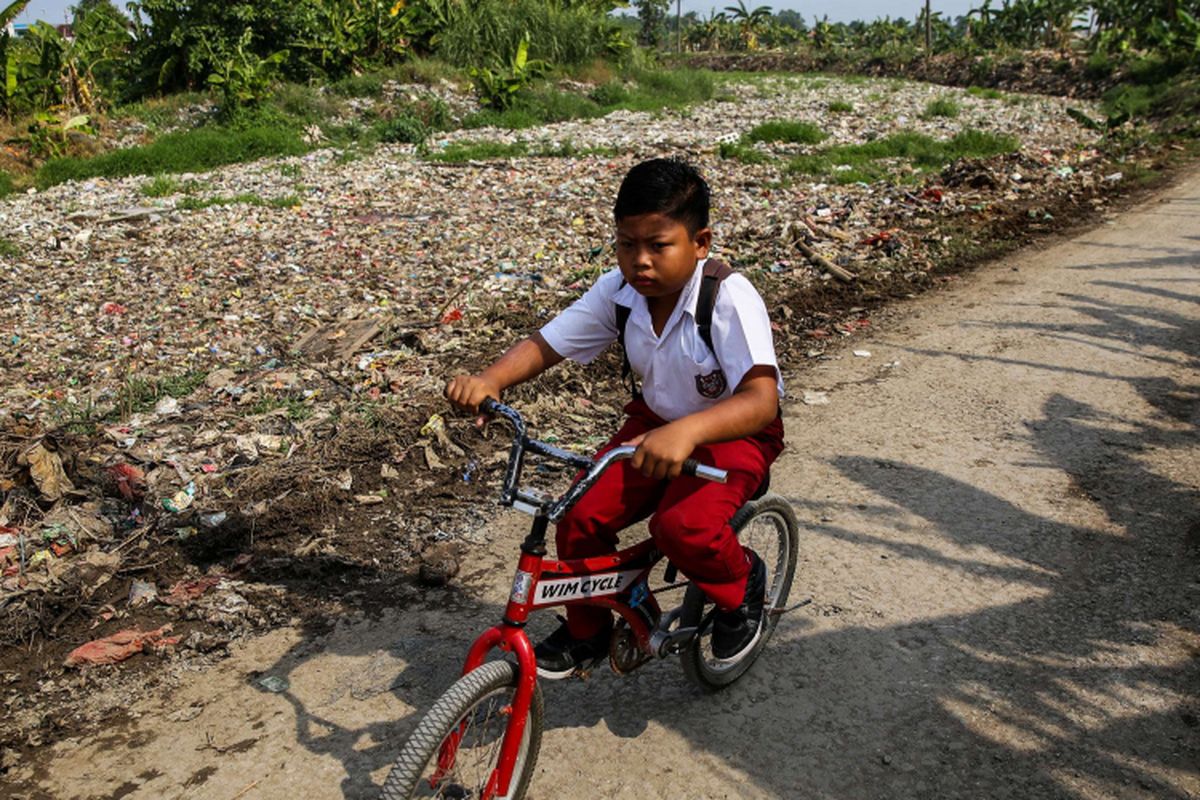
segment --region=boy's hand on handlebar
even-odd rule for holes
[[[452,406],[461,411],[478,414],[475,424],[480,428],[487,422],[488,416],[479,413],[479,407],[482,402],[489,397],[496,399],[500,398],[500,389],[495,383],[477,375],[459,375],[451,379],[447,384],[444,391],[445,396]]]
[[[656,479],[676,478],[680,475],[684,463],[691,455],[697,444],[684,427],[672,423],[640,435],[624,444],[638,447],[631,459],[631,466],[641,472],[644,476]]]

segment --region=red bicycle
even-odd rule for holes
[[[717,691],[741,677],[759,655],[784,610],[797,560],[798,525],[790,505],[764,487],[736,513],[731,523],[742,541],[754,549],[768,566],[767,589],[758,643],[735,661],[718,661],[711,652],[712,605],[698,588],[686,582],[676,583],[677,571],[668,561],[663,576],[667,585],[653,590],[648,583],[653,569],[663,558],[649,539],[608,556],[559,561],[545,557],[548,525],[559,520],[613,463],[634,455],[635,447],[617,447],[595,460],[529,438],[522,417],[512,408],[488,399],[480,411],[507,419],[515,428],[500,503],[533,515],[532,529],[524,542],[503,619],[476,639],[467,656],[462,675],[435,703],[411,734],[394,763],[381,793],[385,800],[404,800],[415,797],[521,800],[526,794],[536,762],[542,737],[543,703],[533,650],[524,626],[531,612],[561,605],[580,604],[600,606],[619,613],[608,651],[612,669],[622,675],[653,659],[679,654],[685,675],[706,691]],[[535,454],[576,467],[583,472],[559,499],[518,487],[526,454]],[[688,460],[684,472],[723,483],[725,472]],[[685,587],[682,605],[664,613],[657,594]],[[512,654],[516,660],[484,660],[494,648]]]

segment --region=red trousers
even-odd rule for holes
[[[557,553],[560,560],[610,554],[618,548],[618,531],[651,515],[649,529],[658,549],[722,609],[731,610],[742,603],[750,563],[728,521],[760,486],[783,446],[783,426],[780,418],[752,437],[698,447],[691,456],[700,462],[728,471],[728,483],[720,484],[685,475],[673,480],[657,480],[645,477],[626,460],[613,465],[557,525]],[[599,452],[604,452],[665,423],[640,398],[626,405],[627,421]],[[606,609],[574,605],[567,609],[567,627],[574,638],[591,638],[609,625],[610,614]]]

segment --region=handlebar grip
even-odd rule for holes
[[[496,409],[499,404],[497,400],[487,396],[479,405],[479,412],[486,415],[490,415],[495,413]]]
[[[706,480],[723,484],[727,482],[728,473],[724,470],[700,463],[694,459],[689,458],[684,463],[682,469],[682,474],[690,476],[694,476]]]

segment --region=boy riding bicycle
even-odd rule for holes
[[[625,408],[626,422],[598,453],[626,443],[638,447],[634,457],[609,469],[557,526],[556,537],[559,558],[574,559],[616,552],[619,530],[647,517],[655,546],[716,604],[711,645],[717,660],[734,660],[756,643],[761,631],[766,569],[756,553],[740,545],[728,520],[765,482],[770,465],[784,446],[779,401],[783,391],[766,306],[749,281],[736,273],[720,279],[710,310],[700,302],[712,296],[704,285],[711,239],[708,185],[693,167],[677,159],[654,159],[634,166],[622,181],[614,207],[618,268],[605,274],[577,301],[532,336],[519,342],[478,375],[454,377],[446,386],[446,397],[458,408],[476,413],[484,401],[568,358],[587,364],[619,338],[642,389]],[[548,678],[562,678],[606,655],[613,622],[609,610],[592,606],[568,606],[566,622],[535,648],[539,673]],[[730,473],[723,485],[679,474],[689,456]]]

